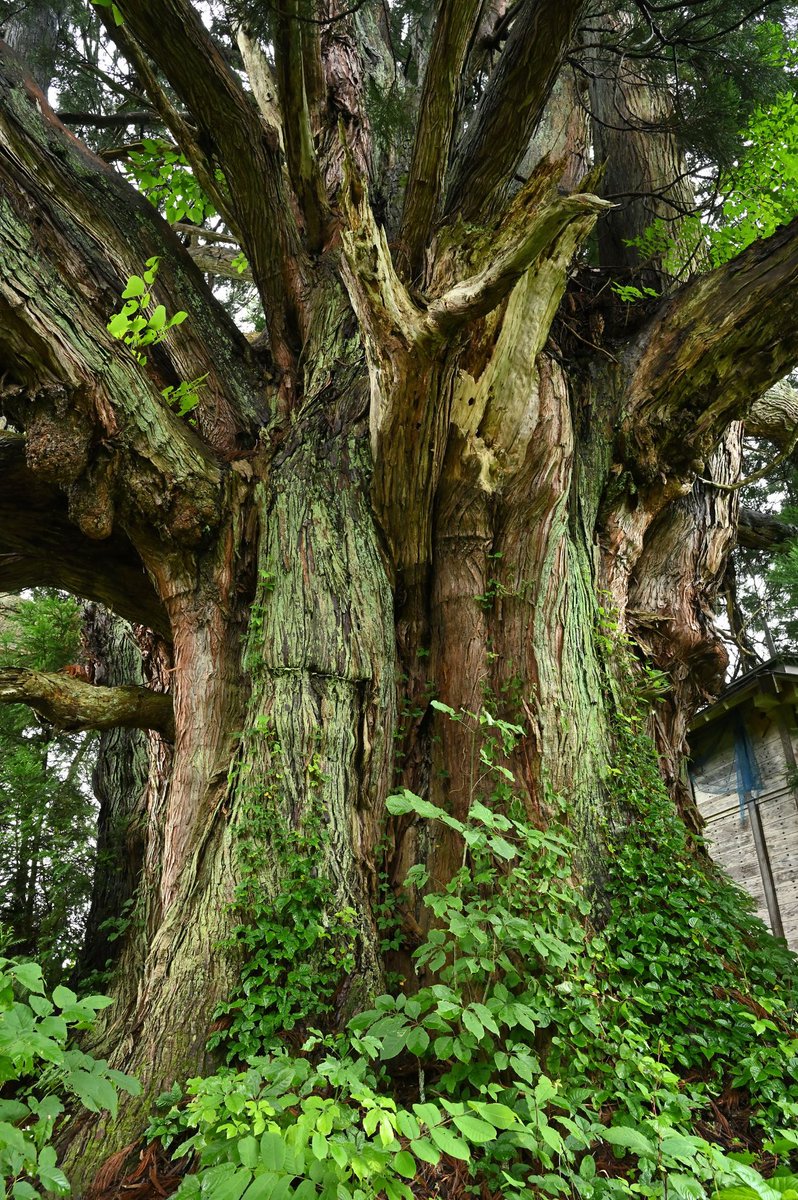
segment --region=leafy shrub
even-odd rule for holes
[[[52,1142],[55,1125],[65,1110],[65,1101],[77,1102],[90,1111],[117,1111],[117,1093],[120,1088],[134,1095],[140,1091],[137,1081],[80,1051],[69,1040],[73,1033],[90,1028],[98,1011],[113,1002],[106,996],[77,997],[68,987],[57,986],[49,999],[45,992],[41,968],[34,962],[15,962],[4,957],[0,961],[0,1081],[3,1097],[0,1101],[0,1180],[10,1187],[6,1194],[17,1200],[34,1200],[41,1195],[34,1184],[60,1196],[70,1193],[69,1181],[57,1165],[57,1156]],[[20,991],[27,996],[24,1000],[16,998]]]
[[[505,758],[521,730],[488,714],[456,713],[433,701],[454,720],[468,722],[478,741],[479,784],[464,822],[407,790],[388,799],[389,811],[445,825],[463,840],[462,867],[442,890],[429,890],[425,869],[415,866],[408,878],[435,920],[417,952],[413,993],[384,994],[336,1035],[311,1034],[298,1055],[276,1042],[268,1054],[251,1058],[247,1069],[189,1081],[185,1101],[169,1094],[149,1130],[178,1156],[196,1155],[199,1169],[183,1181],[178,1195],[251,1200],[292,1195],[327,1200],[411,1200],[410,1182],[424,1176],[431,1187],[452,1160],[465,1163],[474,1181],[505,1197],[572,1194],[590,1200],[625,1196],[706,1198],[721,1189],[722,1200],[750,1200],[733,1189],[752,1189],[761,1200],[773,1200],[778,1184],[765,1182],[747,1156],[732,1155],[694,1130],[729,1084],[745,1089],[764,1138],[798,1113],[792,984],[795,963],[740,906],[740,894],[690,854],[634,711],[626,715],[611,783],[629,817],[612,832],[608,911],[601,931],[592,924],[590,906],[573,884],[572,841],[564,828],[537,829],[523,814]]]

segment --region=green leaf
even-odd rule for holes
[[[460,1132],[472,1142],[479,1144],[486,1143],[495,1139],[497,1135],[496,1127],[473,1116],[466,1114],[461,1116],[453,1116],[453,1122]]]
[[[615,1147],[631,1151],[639,1157],[656,1158],[656,1150],[654,1144],[638,1130],[628,1127],[618,1126],[603,1129],[601,1135],[604,1140]]]
[[[67,1080],[68,1084],[78,1097],[83,1105],[90,1111],[95,1112],[106,1109],[115,1114],[117,1105],[116,1091],[108,1079],[82,1070],[70,1072]]]
[[[326,1159],[328,1151],[327,1137],[317,1130],[312,1134],[311,1145],[312,1152],[316,1159],[320,1161]]]
[[[443,1153],[463,1161],[468,1161],[471,1157],[471,1151],[466,1142],[456,1136],[447,1128],[443,1126],[436,1126],[429,1129],[430,1137]]]
[[[36,993],[43,993],[44,989],[41,967],[36,962],[26,962],[24,963],[13,963],[9,966],[8,970],[21,985],[30,991]]]
[[[166,325],[166,310],[164,306],[159,304],[154,309],[148,320],[149,328],[155,331],[160,331],[164,329]]]
[[[419,1058],[426,1051],[430,1044],[430,1037],[427,1031],[422,1027],[414,1027],[409,1030],[406,1040],[406,1044],[408,1051]]]
[[[462,1014],[462,1020],[464,1027],[475,1036],[479,1040],[483,1039],[485,1032],[484,1027],[482,1023],[475,1013],[467,1008]]]
[[[278,1173],[283,1170],[286,1158],[286,1144],[281,1134],[273,1131],[265,1131],[262,1136],[260,1142],[260,1151],[261,1161],[268,1171]]]
[[[393,1159],[393,1168],[400,1174],[409,1179],[415,1178],[417,1171],[417,1166],[416,1161],[412,1154],[405,1150],[397,1152]]]
[[[514,1128],[521,1123],[520,1118],[512,1109],[500,1103],[478,1104],[472,1101],[472,1105],[479,1113],[483,1117],[498,1129],[504,1130]]]
[[[441,1151],[436,1148],[428,1138],[417,1138],[410,1141],[410,1149],[416,1158],[433,1165],[437,1165],[440,1159]]]
[[[130,319],[128,315],[124,313],[119,313],[114,315],[108,323],[107,328],[113,337],[120,339],[127,333],[130,327]]]
[[[20,1180],[14,1183],[11,1195],[14,1200],[41,1200],[40,1194],[30,1183]]]
[[[247,1135],[238,1141],[238,1155],[240,1163],[244,1166],[250,1168],[256,1167],[260,1161],[259,1145],[257,1139],[251,1135]]]
[[[215,1200],[240,1200],[253,1178],[251,1170],[245,1168],[229,1170],[231,1164],[222,1164],[228,1170],[224,1173],[219,1169],[212,1169],[202,1174],[202,1193]],[[213,1174],[213,1170],[218,1170],[218,1174]]]
[[[127,299],[140,296],[145,292],[146,288],[144,279],[137,275],[133,275],[129,279],[125,288],[122,293],[122,298]]]
[[[0,1121],[9,1122],[13,1123],[21,1120],[29,1116],[30,1110],[27,1105],[20,1101],[14,1100],[6,1100],[0,1099]]]
[[[245,1194],[245,1200],[272,1200],[277,1193],[278,1181],[278,1176],[270,1172],[256,1176],[253,1180]]]

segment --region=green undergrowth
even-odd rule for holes
[[[40,966],[33,962],[0,958],[0,1181],[4,1186],[4,1196],[19,1200],[38,1200],[43,1195],[67,1196],[71,1185],[58,1164],[55,1133],[68,1107],[97,1113],[103,1110],[116,1114],[119,1089],[135,1095],[141,1091],[137,1081],[80,1050],[73,1042],[74,1035],[91,1027],[99,1010],[113,1003],[110,998],[98,995],[79,998],[72,990],[60,984],[48,995]]]
[[[543,831],[528,821],[507,760],[522,730],[487,713],[456,713],[432,702],[468,728],[478,749],[472,805],[465,822],[406,790],[389,798],[389,811],[453,829],[463,844],[462,866],[444,889],[432,887],[422,867],[412,868],[406,884],[434,916],[426,940],[415,952],[415,974],[333,1034],[311,1030],[298,1051],[276,1037],[275,1006],[260,1014],[271,1046],[207,1078],[195,1079],[165,1095],[148,1131],[169,1153],[198,1169],[181,1183],[179,1197],[353,1200],[410,1200],[414,1192],[492,1196],[665,1197],[792,1200],[798,1093],[795,960],[750,913],[749,904],[689,843],[661,781],[640,706],[632,703],[619,722],[617,755],[606,784],[614,799],[602,900],[590,903],[574,885],[570,834],[555,822]]]

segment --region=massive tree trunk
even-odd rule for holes
[[[209,179],[247,255],[268,319],[267,347],[251,348],[212,297],[186,250],[149,206],[63,129],[10,54],[0,59],[0,349],[2,409],[26,441],[10,433],[0,448],[15,468],[0,481],[5,506],[22,480],[37,500],[29,519],[0,533],[0,588],[48,579],[156,629],[170,641],[173,727],[153,719],[151,773],[135,816],[140,880],[113,987],[118,1000],[92,1047],[145,1084],[116,1121],[93,1119],[70,1128],[72,1175],[86,1182],[109,1152],[137,1141],[145,1103],[162,1088],[213,1063],[206,1046],[214,1011],[234,986],[243,964],[228,935],[241,917],[241,877],[257,875],[260,905],[282,888],[287,830],[298,838],[320,823],[316,872],[330,882],[330,912],[350,913],[352,962],[334,996],[333,1022],[358,1008],[384,981],[376,913],[381,872],[397,884],[420,858],[444,881],[460,853],[452,839],[432,840],[407,818],[387,819],[384,798],[399,784],[464,814],[473,796],[473,750],[463,728],[429,707],[431,697],[475,713],[485,707],[525,727],[514,767],[529,814],[543,824],[561,804],[576,836],[584,887],[599,883],[618,695],[612,656],[626,633],[635,635],[639,657],[667,672],[672,692],[657,729],[664,770],[689,819],[678,770],[687,719],[698,700],[720,687],[723,661],[709,615],[732,539],[735,494],[712,487],[738,471],[739,420],[752,400],[790,367],[798,348],[790,291],[798,269],[798,224],[627,321],[614,297],[587,313],[575,259],[608,203],[593,193],[599,177],[584,176],[585,147],[565,146],[565,159],[541,158],[512,200],[510,182],[531,141],[584,5],[526,3],[457,153],[452,152],[456,120],[433,122],[414,150],[396,259],[368,201],[368,123],[358,100],[361,77],[354,37],[313,39],[286,20],[283,70],[276,82],[283,124],[277,129],[271,92],[258,112],[186,3],[167,0],[154,21],[147,4],[129,0],[121,33],[154,55],[194,119],[188,131],[161,91],[154,97],[199,175]],[[105,328],[127,278],[158,254],[156,301],[191,314],[141,365]],[[460,28],[439,27],[424,83],[426,102],[449,112],[479,5]],[[164,403],[163,387],[208,375],[188,424]],[[46,507],[64,538],[53,556]],[[518,74],[537,80],[517,104]]]

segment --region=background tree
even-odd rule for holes
[[[559,813],[575,843],[575,871],[599,921],[610,902],[610,844],[639,825],[653,844],[677,845],[639,813],[656,780],[625,741],[635,677],[623,647],[631,637],[650,686],[664,695],[651,720],[662,774],[683,821],[697,820],[681,775],[685,732],[695,706],[722,687],[727,658],[712,619],[737,525],[742,422],[798,357],[792,286],[798,265],[798,225],[785,223],[679,288],[678,281],[706,262],[703,245],[689,253],[690,174],[728,161],[755,105],[789,88],[783,4],[592,5],[588,0],[525,0],[512,7],[459,0],[436,7],[214,5],[202,12],[184,0],[127,1],[79,10],[103,84],[94,113],[61,112],[77,129],[125,134],[95,155],[63,126],[14,54],[3,50],[0,72],[0,360],[2,379],[0,586],[54,585],[103,604],[167,642],[169,699],[151,687],[38,687],[53,720],[154,729],[137,827],[143,831],[138,890],[99,1047],[146,1086],[113,1126],[71,1126],[72,1154],[86,1178],[109,1149],[139,1136],[143,1106],[157,1089],[213,1061],[206,1047],[214,1012],[239,993],[243,958],[259,927],[275,943],[285,895],[311,902],[317,916],[303,930],[304,962],[327,982],[318,999],[340,1023],[383,987],[386,965],[377,917],[385,897],[419,861],[440,886],[463,864],[462,835],[450,824],[433,834],[413,807],[387,814],[387,793],[406,786],[461,822],[475,799],[474,727],[446,718],[429,700],[480,715],[486,705],[526,734],[507,749],[528,823],[547,828]],[[209,290],[191,255],[198,245],[240,248],[258,300],[263,336],[250,341]],[[128,161],[156,202],[183,159],[192,176],[174,229],[113,167]],[[430,908],[406,893],[402,953],[425,936]],[[674,273],[664,248],[640,243],[655,218],[669,223],[686,269]],[[663,904],[649,871],[634,900],[642,913]],[[709,94],[719,107],[701,129],[690,119]],[[283,995],[292,963],[283,961],[271,983]],[[640,304],[625,304],[612,283],[643,293]],[[329,956],[331,920],[342,949]],[[706,904],[699,887],[684,904]]]
[[[32,709],[18,705],[0,707],[0,794],[2,798],[2,834],[0,838],[0,876],[4,898],[1,918],[8,952],[38,958],[54,985],[73,969],[83,935],[87,903],[93,873],[95,812],[87,786],[91,764],[92,734],[68,734],[41,720]],[[56,671],[75,662],[79,654],[80,610],[76,601],[41,593],[35,598],[4,603],[0,639],[2,659],[34,671]],[[0,662],[0,696],[3,687]]]

